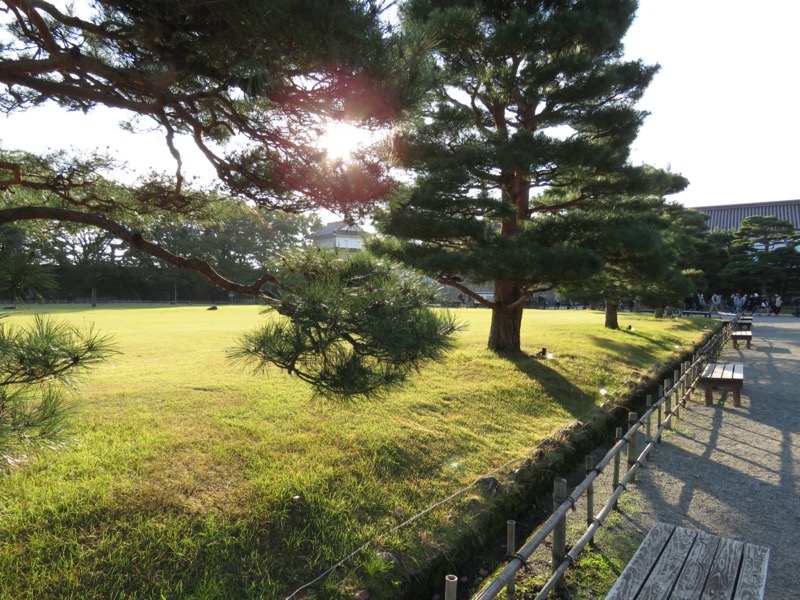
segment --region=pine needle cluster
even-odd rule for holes
[[[436,299],[436,289],[417,274],[402,270],[392,263],[361,253],[347,255],[315,250],[304,250],[282,258],[278,278],[282,282],[281,303],[275,309],[278,315],[258,330],[245,334],[231,353],[233,358],[262,370],[271,363],[311,384],[318,395],[338,399],[372,397],[401,384],[426,361],[441,359],[454,345],[454,334],[459,327],[451,314],[431,305]]]
[[[99,334],[91,328],[83,331],[71,325],[38,315],[28,327],[21,327],[0,322],[0,469],[7,468],[36,453],[57,447],[67,441],[69,416],[72,409],[65,392],[74,386],[77,377],[94,365],[105,360],[114,352],[110,338]]]

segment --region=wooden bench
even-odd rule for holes
[[[735,407],[739,407],[741,402],[740,397],[740,392],[743,387],[744,380],[743,371],[743,365],[730,363],[709,363],[700,376],[699,381],[704,388],[706,405],[712,405],[712,391],[714,387],[718,388],[731,389],[733,392],[733,403]]]
[[[608,594],[605,600],[633,600],[701,598],[721,598],[739,600],[764,598],[770,552],[768,548],[749,543],[733,540],[664,523],[657,523],[651,530]]]
[[[753,317],[740,317],[735,323],[735,330],[751,330],[753,321]]]
[[[745,341],[747,350],[751,348],[751,343],[753,332],[751,331],[731,331],[731,339],[733,348],[738,348],[738,343],[741,341]]]

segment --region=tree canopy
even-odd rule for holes
[[[188,135],[208,160],[228,192],[266,206],[293,210],[321,206],[339,210],[374,198],[385,185],[380,163],[365,158],[359,169],[321,168],[326,156],[312,143],[327,119],[353,119],[365,124],[379,124],[394,119],[415,92],[413,54],[398,55],[385,35],[378,2],[367,0],[328,3],[311,0],[239,0],[222,3],[188,3],[171,0],[122,2],[109,0],[60,9],[57,4],[39,0],[2,0],[4,33],[9,39],[0,48],[0,108],[10,113],[53,101],[68,110],[87,111],[98,105],[121,109],[129,120],[130,128],[158,126],[176,162],[173,179],[151,179],[146,202],[173,205],[182,197],[184,183],[180,153],[175,144],[176,136]],[[23,163],[3,159],[7,184],[37,186],[37,178],[28,179]]]
[[[103,154],[74,156],[58,149],[44,157],[10,149],[0,150],[0,224],[49,221],[76,228],[87,226],[107,232],[116,241],[174,267],[196,271],[221,289],[261,299],[292,320],[302,315],[287,298],[299,290],[266,268],[239,281],[220,271],[219,265],[193,248],[181,248],[176,239],[156,239],[158,222],[170,226],[215,219],[220,203],[243,202],[256,209],[297,212],[319,207],[354,214],[393,189],[387,165],[365,150],[347,164],[329,159],[315,142],[328,120],[350,120],[371,128],[391,123],[420,96],[425,69],[418,48],[425,36],[388,35],[380,0],[321,2],[317,0],[240,0],[193,3],[170,0],[125,2],[106,0],[66,7],[42,0],[1,0],[2,43],[0,47],[0,108],[10,114],[53,102],[66,110],[89,111],[98,105],[120,110],[132,131],[150,127],[161,131],[176,164],[172,174],[152,172],[127,185],[114,179],[120,166]],[[203,187],[186,179],[176,139],[189,137],[215,171],[215,185]],[[406,309],[417,315],[427,310],[413,293],[383,299],[395,307],[376,314],[396,320]],[[362,356],[372,348],[379,364],[387,348],[366,337],[357,326],[346,333],[340,323],[339,335],[348,334]],[[436,339],[429,352],[396,352],[392,360],[398,372],[404,359],[413,368],[447,342]],[[420,318],[419,341],[453,333],[435,320]],[[352,295],[372,295],[366,286],[351,286],[345,278],[337,281]],[[296,331],[311,336],[313,328],[301,326]],[[336,363],[339,368],[351,368],[353,361]],[[350,262],[340,255],[336,265]],[[293,269],[309,264],[300,259]],[[309,372],[287,366],[292,373]],[[332,353],[341,346],[329,344]]]
[[[736,285],[731,289],[757,289],[763,295],[769,295],[771,290],[783,293],[796,290],[800,281],[797,274],[800,270],[800,255],[797,251],[797,247],[800,242],[800,235],[795,230],[793,225],[774,216],[751,216],[744,219],[732,236],[730,257],[723,273],[723,277]]]
[[[660,196],[681,190],[687,183],[682,177],[629,162],[629,149],[646,114],[634,108],[658,67],[624,59],[621,41],[635,14],[634,0],[499,2],[408,0],[400,6],[405,29],[425,28],[435,41],[434,56],[436,84],[414,122],[397,138],[396,151],[400,164],[413,173],[413,180],[379,217],[379,229],[394,239],[376,243],[376,251],[423,270],[443,284],[452,285],[494,311],[488,345],[495,350],[519,351],[522,306],[532,293],[584,277],[601,264],[593,252],[560,238],[542,236],[548,216],[557,218],[574,209],[615,197],[642,195]],[[494,280],[494,301],[486,300],[473,291],[473,284]]]
[[[258,369],[271,363],[313,384],[318,393],[338,398],[373,397],[398,386],[425,361],[441,359],[454,345],[452,334],[460,327],[448,312],[429,310],[436,290],[419,276],[404,271],[386,261],[377,261],[362,252],[345,259],[331,251],[307,249],[279,257],[276,269],[281,303],[276,309],[284,318],[272,319],[259,330],[244,335],[232,357]]]
[[[593,206],[584,211],[575,211],[563,232],[564,239],[569,239],[595,252],[602,259],[602,268],[585,279],[557,287],[567,297],[605,303],[606,327],[615,329],[619,327],[617,309],[622,300],[639,302],[660,312],[661,308],[668,305],[679,305],[683,298],[702,286],[698,247],[703,244],[706,218],[703,214],[659,198],[628,198]]]

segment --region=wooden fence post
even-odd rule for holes
[[[507,557],[513,557],[516,553],[516,539],[515,526],[516,524],[514,520],[507,520]],[[506,600],[514,600],[515,596],[515,578],[512,578],[506,586]]]
[[[680,408],[683,388],[684,384],[684,380],[681,376],[681,371],[677,368],[674,372],[674,380],[676,388],[675,401],[674,412],[676,417],[680,417]]]
[[[685,408],[687,405],[688,397],[691,393],[694,379],[693,375],[694,373],[693,361],[686,361],[685,364],[686,381],[685,386],[685,392],[682,401],[682,406]]]
[[[566,514],[557,523],[552,534],[552,548],[551,573],[554,575],[565,558],[566,552]],[[554,511],[557,510],[567,497],[567,481],[563,478],[556,478],[554,482],[554,490],[553,501]],[[555,584],[555,588],[559,590],[564,588],[564,578],[562,575]]]
[[[586,519],[587,527],[591,526],[594,520],[594,486],[593,482],[587,487],[586,494],[586,500],[587,504]],[[594,461],[591,455],[587,455],[585,458],[585,472],[588,478],[594,468]],[[596,543],[594,537],[593,536],[588,545],[595,547]]]
[[[636,435],[634,432],[629,438],[627,452],[627,461],[628,471],[630,471],[636,463],[637,453]],[[630,434],[638,419],[638,416],[636,412],[628,412],[628,433]],[[635,483],[636,479],[635,472],[631,477],[630,481]]]
[[[612,492],[616,490],[619,484],[620,480],[620,459],[621,450],[614,455],[613,477],[612,486]],[[616,428],[615,435],[615,439],[618,441],[623,438],[623,432],[622,428]],[[614,508],[618,508],[616,502]]]
[[[671,380],[666,379],[664,383],[665,391],[665,398],[666,398],[664,406],[664,419],[666,422],[672,412],[671,403],[671,398],[672,394],[671,389],[673,384]],[[672,429],[671,420],[670,419],[667,425],[667,429]]]
[[[456,575],[450,574],[446,576],[445,596],[445,600],[457,600],[457,587],[458,579]]]

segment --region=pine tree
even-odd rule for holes
[[[568,226],[562,228],[562,238],[591,249],[602,259],[602,268],[585,279],[558,288],[566,296],[605,304],[605,328],[619,329],[618,306],[624,299],[657,308],[675,303],[699,288],[696,249],[703,239],[705,218],[702,214],[656,198],[646,199],[626,199],[594,207],[590,210],[577,210],[567,218]]]
[[[796,248],[800,242],[800,235],[795,230],[792,224],[772,216],[752,216],[744,219],[733,235],[730,259],[723,276],[737,285],[736,289],[744,285],[750,285],[759,289],[761,294],[768,296],[770,288],[782,284],[786,270],[797,271],[798,254]],[[789,290],[779,290],[784,293]]]
[[[281,301],[274,309],[280,314],[259,330],[245,334],[232,354],[234,358],[259,369],[271,363],[312,384],[317,394],[336,399],[378,396],[404,383],[409,375],[427,361],[441,359],[454,345],[454,333],[460,327],[447,312],[430,310],[437,291],[418,276],[404,271],[387,261],[377,260],[366,253],[342,254],[310,248],[283,255],[276,269]]]
[[[436,45],[433,60],[438,78],[425,109],[397,141],[395,149],[400,164],[411,172],[414,179],[379,218],[379,230],[392,237],[376,243],[375,250],[421,270],[493,309],[488,347],[500,351],[521,351],[520,328],[524,303],[532,293],[584,277],[600,264],[593,252],[557,238],[541,236],[543,216],[556,215],[615,196],[662,195],[680,190],[687,184],[682,177],[629,163],[629,148],[646,114],[634,108],[658,67],[623,59],[622,39],[635,14],[635,0],[448,1],[410,0],[400,8],[406,29],[424,28]],[[472,284],[494,280],[494,301],[487,301],[474,292]]]
[[[419,98],[421,70],[415,42],[401,45],[396,40],[410,37],[390,35],[381,13],[387,5],[380,0],[232,0],[224,2],[184,2],[173,0],[97,0],[79,8],[43,0],[0,0],[4,18],[0,24],[0,110],[17,113],[51,101],[68,110],[88,111],[98,105],[120,110],[132,128],[156,126],[175,160],[174,174],[152,174],[129,186],[113,181],[116,164],[105,155],[75,157],[59,151],[40,158],[24,152],[0,151],[0,224],[46,220],[69,226],[90,226],[171,266],[196,271],[222,290],[260,299],[297,323],[292,332],[308,336],[327,329],[326,312],[304,313],[285,298],[314,306],[316,286],[277,280],[277,273],[265,269],[236,282],[219,271],[208,256],[184,253],[147,237],[155,222],[170,225],[208,213],[210,203],[243,201],[257,209],[297,212],[320,208],[356,215],[394,188],[387,166],[366,150],[347,166],[328,159],[315,142],[328,121],[345,120],[373,128],[391,123]],[[280,354],[260,353],[284,362],[287,369],[318,385],[320,394],[343,387],[329,384],[342,370],[356,374],[344,392],[359,394],[355,381],[367,384],[364,393],[374,393],[375,382],[396,383],[428,357],[437,357],[452,333],[424,302],[425,294],[384,295],[373,317],[384,321],[368,330],[351,319],[334,327],[338,341],[316,346],[318,339],[306,340],[322,369],[305,369]],[[198,188],[185,179],[177,137],[186,134],[214,168],[218,184],[213,191]],[[430,347],[410,349],[396,335],[394,348],[372,334],[404,319],[417,319],[416,342]],[[340,280],[347,301],[375,299],[371,289]],[[355,354],[341,361],[340,342],[351,346]],[[306,263],[323,288],[332,283]],[[309,300],[297,297],[301,292],[313,295]],[[309,327],[310,318],[322,319]]]

